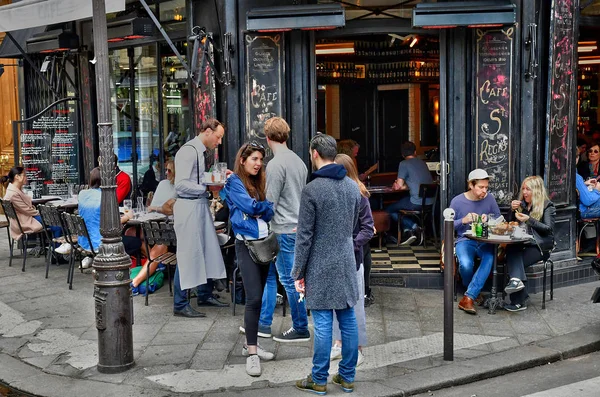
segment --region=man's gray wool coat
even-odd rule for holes
[[[314,310],[344,309],[354,306],[359,298],[359,293],[356,275],[356,266],[353,243],[353,231],[358,219],[361,196],[357,184],[346,176],[346,172],[342,165],[330,164],[313,173],[311,182],[304,188],[301,198],[295,249],[295,261],[291,275],[294,280],[305,279],[305,296],[307,308]]]

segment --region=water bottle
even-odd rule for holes
[[[477,221],[476,228],[476,237],[482,237],[482,234],[483,230],[482,225],[481,216],[479,216]]]

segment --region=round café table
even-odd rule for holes
[[[62,199],[60,196],[50,195],[43,195],[39,198],[34,198],[32,199],[32,203],[35,205],[41,204],[45,204],[51,201],[59,200],[63,200]]]
[[[492,285],[491,294],[487,301],[488,307],[488,314],[496,314],[496,309],[503,302],[502,298],[498,297],[497,290],[497,264],[498,246],[502,244],[514,244],[525,243],[531,240],[531,236],[524,238],[515,238],[508,236],[495,235],[490,233],[488,238],[478,237],[472,235],[469,230],[463,235],[467,238],[478,242],[492,244],[494,249],[493,259],[492,280]]]

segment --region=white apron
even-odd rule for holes
[[[206,283],[208,279],[219,279],[227,277],[217,236],[209,209],[208,201],[205,197],[206,191],[206,186],[198,182],[205,169],[203,153],[206,149],[198,136],[183,146],[177,153],[175,159],[175,186],[178,198],[174,206],[174,228],[177,239],[177,265],[179,270],[181,290],[189,289]]]

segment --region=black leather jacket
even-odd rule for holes
[[[554,235],[553,233],[554,229],[556,212],[554,204],[550,201],[547,201],[544,206],[544,209],[542,217],[539,221],[531,217],[527,221],[526,223],[530,228],[536,242],[542,253],[546,253],[552,250],[554,246]],[[530,216],[530,211],[522,205],[522,213]],[[511,210],[509,218],[515,218],[513,210],[512,212]]]

